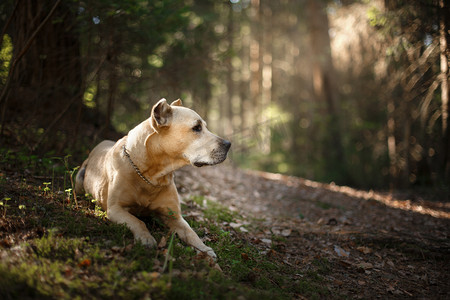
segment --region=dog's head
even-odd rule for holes
[[[158,103],[153,106],[150,119],[151,125],[155,132],[159,149],[170,157],[175,160],[183,160],[187,163],[199,167],[206,165],[214,165],[222,162],[227,158],[227,153],[231,146],[230,142],[215,135],[208,130],[206,126],[206,122],[194,111],[182,106],[181,100],[176,100],[169,105],[165,99],[161,99]]]

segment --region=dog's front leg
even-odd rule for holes
[[[153,236],[149,232],[144,222],[140,220],[129,212],[119,205],[113,205],[107,208],[107,215],[109,219],[113,222],[120,224],[125,224],[132,232],[136,241],[140,241],[141,243],[150,247],[156,247],[157,243]]]
[[[165,190],[161,192],[153,202],[153,210],[157,211],[172,231],[176,232],[180,239],[190,246],[194,247],[197,250],[205,253],[214,259],[218,258],[212,249],[204,244],[195,232],[183,218],[181,212],[179,197],[174,183]]]
[[[195,232],[189,225],[182,217],[181,214],[173,214],[166,218],[166,223],[170,228],[171,230],[176,232],[180,239],[197,250],[205,253],[211,257],[215,260],[217,256],[213,250],[213,249],[205,245],[198,236]]]

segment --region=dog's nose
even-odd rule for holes
[[[227,140],[223,140],[222,142],[224,147],[226,150],[227,151],[229,150],[231,146],[231,142]]]

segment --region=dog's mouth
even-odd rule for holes
[[[199,167],[208,166],[212,166],[218,164],[222,162],[226,159],[226,157],[228,156],[224,155],[220,157],[216,157],[214,161],[208,162],[198,161],[193,163],[194,166]]]
[[[197,167],[210,166],[215,165],[221,163],[227,158],[227,154],[231,144],[230,142],[225,140],[221,140],[221,142],[220,147],[212,150],[210,154],[208,159],[204,160],[204,158],[196,157],[200,160],[194,162],[193,165]]]
[[[212,165],[212,164],[204,162],[196,162],[195,161],[194,166],[199,167],[207,166]]]

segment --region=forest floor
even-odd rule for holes
[[[87,299],[98,298],[129,299],[303,299],[391,298],[450,299],[450,201],[426,200],[414,193],[397,195],[365,191],[276,174],[242,170],[229,164],[200,168],[187,167],[176,172],[176,182],[182,199],[185,218],[199,235],[218,255],[217,263],[187,247],[176,238],[172,240],[167,228],[156,218],[143,219],[160,245],[156,250],[134,243],[128,228],[110,222],[90,198],[78,195],[77,203],[71,193],[70,172],[67,160],[43,159],[0,150],[0,299],[35,298]]]
[[[228,224],[235,229],[243,228],[249,243],[255,244],[268,255],[276,257],[280,262],[298,268],[298,273],[292,276],[291,282],[296,285],[305,270],[317,270],[321,282],[331,294],[353,298],[405,298],[450,299],[450,202],[445,201],[427,200],[413,194],[393,195],[353,189],[332,184],[324,184],[299,178],[270,173],[242,170],[228,166],[218,166],[213,168],[189,169],[177,177],[183,188],[189,186],[192,191],[199,192],[246,217],[244,221]]]

